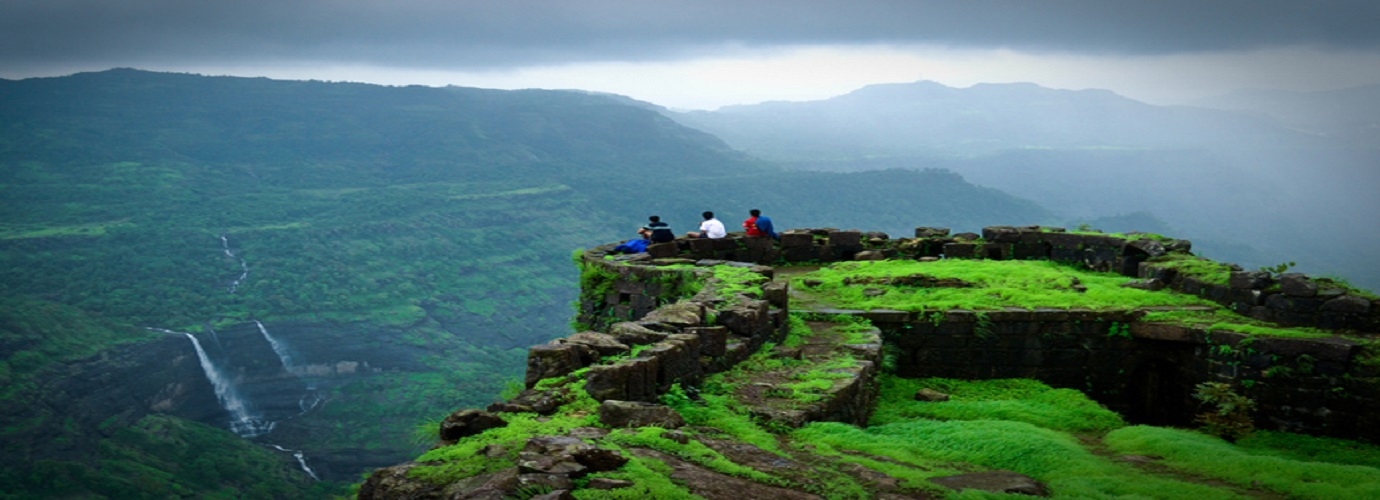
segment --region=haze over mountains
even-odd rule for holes
[[[1070,224],[1134,214],[1143,226],[1159,226],[1195,241],[1208,256],[1253,267],[1297,260],[1303,271],[1343,276],[1371,289],[1380,286],[1380,271],[1367,251],[1380,243],[1373,214],[1380,213],[1380,199],[1372,195],[1380,183],[1380,143],[1372,139],[1380,128],[1379,86],[1321,93],[1246,92],[1206,102],[1221,109],[1152,106],[1099,90],[1071,91],[1048,89],[1029,84],[983,84],[960,90],[930,82],[870,86],[828,100],[733,106],[710,112],[668,113],[672,118],[712,133],[743,151],[796,169],[853,171],[887,168],[941,168],[955,171],[971,181],[1038,202]],[[1155,227],[1102,227],[1109,230],[1151,230]]]

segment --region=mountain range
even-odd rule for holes
[[[1380,243],[1371,214],[1380,213],[1380,199],[1372,194],[1380,182],[1380,149],[1372,139],[1380,121],[1376,87],[1309,93],[1245,92],[1204,101],[1201,106],[1153,106],[1101,90],[1055,90],[1028,84],[981,84],[961,89],[930,82],[872,85],[838,97],[808,102],[775,102],[683,113],[664,111],[679,122],[710,132],[734,147],[794,170],[855,171],[892,168],[940,168],[961,174],[966,180],[1040,203],[1069,225],[1099,221],[1112,216],[1143,214],[1179,236],[1193,239],[1208,256],[1254,268],[1296,260],[1301,271],[1347,277],[1363,287],[1380,288],[1380,272],[1366,250]],[[1115,230],[1134,230],[1138,227],[1103,227]]]

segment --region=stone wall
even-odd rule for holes
[[[687,239],[652,246],[648,253],[624,258],[692,262],[707,260],[738,261],[767,265],[833,262],[851,260],[946,258],[970,258],[1000,260],[1048,260],[1084,266],[1089,269],[1145,279],[1147,287],[1164,287],[1212,300],[1243,315],[1284,325],[1380,332],[1380,300],[1364,296],[1326,279],[1317,279],[1296,273],[1279,274],[1245,270],[1233,265],[1230,279],[1216,280],[1183,272],[1157,259],[1172,254],[1190,255],[1191,242],[1177,239],[1124,237],[1095,233],[1070,233],[1061,228],[994,226],[983,228],[982,233],[951,234],[948,228],[916,227],[914,238],[893,239],[884,233],[829,229],[795,229],[782,234],[779,242],[766,238],[746,238],[736,234],[719,240]],[[618,283],[619,295],[588,314],[613,316],[644,313],[655,306],[647,298],[638,299],[642,284],[650,287],[646,297],[657,296],[664,287],[655,275],[646,277],[636,270],[623,270],[627,279]],[[612,249],[611,245],[591,250],[602,256]]]
[[[834,311],[829,312],[867,316],[883,333],[884,340],[896,357],[896,373],[909,377],[941,377],[970,379],[1033,378],[1057,387],[1077,389],[1139,424],[1190,426],[1200,404],[1193,398],[1194,386],[1204,382],[1226,382],[1258,403],[1256,425],[1266,428],[1380,442],[1380,369],[1361,360],[1358,343],[1340,338],[1311,339],[1255,338],[1234,332],[1214,331],[1138,321],[1143,312],[1056,310],[974,312],[958,310],[923,315],[898,311]]]
[[[682,239],[653,246],[644,254],[610,256],[612,245],[591,249],[581,258],[585,271],[579,320],[626,346],[652,344],[638,356],[591,369],[587,378],[597,398],[652,401],[674,381],[695,382],[704,374],[726,369],[784,333],[787,302],[785,284],[771,284],[760,297],[743,297],[729,307],[706,294],[687,297],[689,281],[706,280],[706,271],[691,266],[740,265],[771,276],[766,264],[818,264],[849,260],[962,258],[1052,260],[1144,279],[1141,285],[1199,295],[1255,318],[1284,325],[1344,329],[1367,337],[1380,330],[1380,304],[1356,292],[1301,275],[1234,270],[1225,284],[1180,271],[1156,258],[1174,253],[1191,255],[1189,241],[1160,238],[1131,238],[1091,233],[1069,233],[1056,228],[994,226],[975,233],[951,234],[947,228],[917,228],[914,238],[892,239],[884,233],[822,229],[791,230],[778,240],[732,236],[719,240]],[[883,331],[886,343],[897,355],[897,370],[902,376],[972,378],[1032,377],[1058,387],[1075,388],[1138,422],[1167,425],[1189,425],[1200,404],[1192,396],[1196,383],[1226,381],[1259,403],[1257,425],[1268,428],[1380,441],[1380,372],[1361,357],[1362,346],[1344,338],[1312,339],[1254,338],[1241,334],[1142,322],[1142,311],[1015,310],[982,312],[948,311],[938,315],[876,310],[872,311],[822,311],[866,316]],[[542,378],[572,372],[597,360],[576,336],[534,348],[529,359],[528,386]],[[664,321],[669,305],[696,310],[696,321],[677,323]],[[709,310],[718,312],[713,327],[706,320]]]
[[[542,379],[563,376],[586,367],[586,389],[596,400],[655,401],[675,383],[697,385],[703,375],[726,370],[756,352],[764,343],[781,341],[789,330],[787,293],[784,284],[766,284],[757,295],[740,295],[726,300],[717,296],[711,273],[704,267],[727,264],[722,261],[699,261],[696,268],[679,265],[697,263],[686,259],[652,259],[647,253],[605,260],[611,246],[593,248],[581,256],[582,276],[582,299],[578,321],[592,329],[529,349],[526,384],[529,389]],[[770,277],[772,268],[744,263],[736,263]],[[636,346],[644,346],[637,355],[603,363],[604,359],[630,353]],[[598,293],[588,293],[592,287],[604,290]],[[696,294],[686,297],[688,291],[698,289]]]

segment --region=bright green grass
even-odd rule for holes
[[[1048,429],[1075,432],[1105,431],[1125,426],[1124,421],[1115,413],[1092,401],[1079,391],[1068,389],[1055,389],[1032,379],[964,380],[939,378],[911,379],[882,375],[880,399],[888,403],[879,406],[869,423],[873,425],[883,425],[925,418],[939,420],[1003,420],[1024,422]],[[924,387],[951,395],[947,402],[926,402],[913,400],[912,396]]]
[[[1168,254],[1163,256],[1152,258],[1148,262],[1158,267],[1166,267],[1175,269],[1182,275],[1195,277],[1205,282],[1215,284],[1224,285],[1228,283],[1232,269],[1226,264],[1195,256],[1183,254]]]
[[[1115,274],[1091,272],[1048,261],[998,261],[951,259],[933,262],[903,261],[880,261],[839,263],[793,279],[792,288],[811,296],[815,301],[836,307],[858,309],[890,309],[910,311],[958,309],[993,310],[1009,307],[1036,308],[1054,308],[1125,309],[1156,306],[1186,307],[1191,306],[1220,307],[1213,303],[1197,297],[1169,292],[1156,292],[1120,287],[1131,279]],[[843,285],[843,279],[898,277],[917,274],[962,280],[976,286],[969,288],[935,288],[866,284]],[[885,295],[870,297],[864,295],[864,289],[886,289]],[[1085,293],[1076,292],[1071,287],[1075,278],[1088,288]],[[815,279],[824,283],[815,287],[804,287],[803,279]]]
[[[761,286],[771,280],[765,276],[752,271],[747,268],[721,265],[711,268],[716,281],[715,290],[718,297],[724,299],[731,299],[740,293],[755,297],[761,297]]]
[[[1237,447],[1255,454],[1276,456],[1293,460],[1358,465],[1380,468],[1380,446],[1342,439],[1301,435],[1281,432],[1258,431],[1236,443]]]
[[[702,498],[691,493],[685,488],[672,482],[669,477],[671,472],[670,467],[655,459],[632,456],[625,453],[624,456],[629,458],[629,462],[616,471],[591,474],[588,478],[601,477],[631,481],[635,484],[631,487],[608,490],[579,488],[571,493],[577,500],[639,500],[650,499],[689,500]]]
[[[1334,333],[1315,328],[1303,327],[1283,327],[1236,314],[1229,311],[1219,309],[1210,311],[1163,311],[1146,313],[1140,320],[1147,322],[1169,323],[1200,328],[1207,330],[1222,330],[1262,336],[1300,338],[1320,338],[1333,336]]]
[[[1191,498],[1195,499],[1238,498],[1229,491],[1150,475],[1091,453],[1072,436],[1026,423],[994,420],[959,421],[913,420],[860,429],[839,423],[814,423],[793,433],[794,439],[834,450],[850,450],[888,458],[917,468],[907,476],[940,477],[971,469],[957,464],[966,463],[989,469],[1010,470],[1031,476],[1046,483],[1056,498]]]
[[[1235,446],[1217,438],[1189,431],[1133,425],[1107,434],[1105,441],[1108,446],[1120,453],[1163,456],[1162,464],[1182,471],[1223,480],[1236,485],[1265,488],[1293,498],[1338,499],[1380,499],[1380,469],[1374,466],[1328,463],[1309,461],[1309,451],[1288,449],[1301,443],[1311,444],[1306,448],[1320,458],[1341,454],[1344,448],[1356,445],[1338,442],[1316,441],[1311,438],[1266,438],[1263,443]],[[1377,453],[1375,447],[1364,447],[1357,455],[1345,455],[1373,465]]]

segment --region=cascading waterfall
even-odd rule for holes
[[[266,421],[255,415],[249,405],[236,391],[232,381],[227,377],[212,363],[196,337],[189,333],[183,332],[173,332],[183,334],[192,342],[204,372],[211,384],[220,403],[231,415],[230,430],[240,437],[250,438],[265,434],[272,431],[277,422]]]
[[[306,461],[304,453],[299,450],[293,450],[287,449],[275,444],[270,444],[270,446],[280,451],[291,453],[298,462],[302,470],[308,474],[314,480],[320,481],[320,478],[315,474],[314,470],[310,468]]]
[[[279,358],[282,364],[286,370],[292,373],[296,373],[291,357],[290,350],[281,342],[270,334],[263,324],[259,320],[254,320],[254,322],[263,336],[270,345]]]

